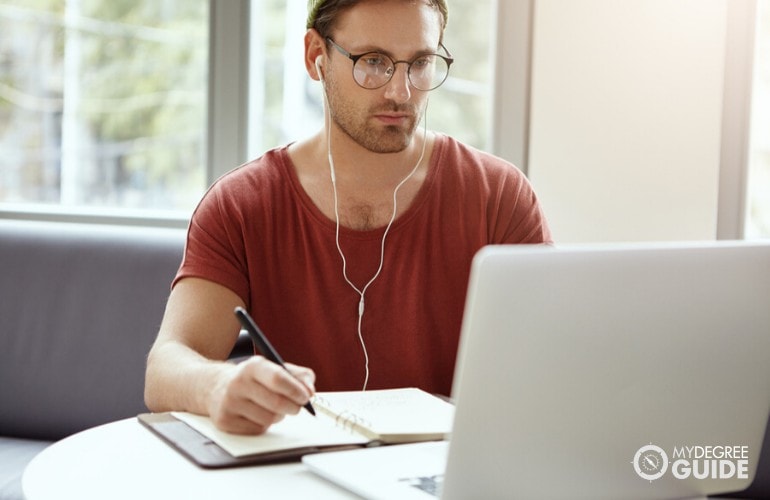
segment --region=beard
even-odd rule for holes
[[[362,147],[372,152],[379,153],[397,153],[403,151],[411,144],[414,133],[419,123],[421,115],[417,106],[413,104],[399,104],[388,102],[372,107],[364,112],[353,103],[341,97],[342,92],[332,92],[329,98],[331,119],[345,134]],[[398,113],[404,113],[410,116],[403,125],[385,125],[374,123],[373,116],[381,112]]]

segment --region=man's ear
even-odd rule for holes
[[[324,80],[323,69],[325,62],[325,42],[319,33],[315,29],[311,29],[306,32],[304,40],[305,50],[305,65],[309,75],[312,79],[322,81]]]

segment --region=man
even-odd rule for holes
[[[174,283],[158,338],[148,358],[145,400],[151,411],[183,410],[210,415],[218,427],[235,433],[260,433],[288,414],[295,414],[318,390],[349,390],[412,386],[436,393],[450,393],[471,259],[477,250],[489,243],[549,243],[550,234],[534,194],[524,176],[510,164],[437,133],[429,132],[419,125],[427,109],[429,92],[443,82],[453,61],[441,42],[447,15],[445,0],[310,0],[304,62],[310,76],[323,84],[326,103],[326,124],[315,136],[274,150],[224,176],[208,190],[191,220],[184,260]],[[225,361],[240,331],[233,309],[245,306],[289,365],[291,374],[258,355],[236,365]]]

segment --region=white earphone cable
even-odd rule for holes
[[[337,249],[342,261],[343,278],[347,283],[360,297],[358,308],[357,333],[363,352],[365,360],[365,377],[362,389],[365,392],[369,378],[369,358],[362,332],[362,322],[365,306],[365,294],[370,285],[377,279],[383,269],[384,261],[384,251],[386,238],[397,215],[397,195],[400,189],[417,171],[424,158],[427,142],[427,100],[423,120],[423,142],[421,152],[416,164],[406,177],[401,180],[394,190],[393,195],[393,211],[383,234],[380,246],[380,262],[377,270],[368,282],[360,289],[350,280],[347,274],[347,261],[340,244],[340,222],[338,197],[335,168],[332,152],[331,133],[331,113],[325,87],[325,83],[321,77],[324,88],[323,92],[326,105],[327,143],[327,152],[333,191],[335,221],[336,225],[335,240]],[[321,73],[317,60],[316,67],[320,77]]]

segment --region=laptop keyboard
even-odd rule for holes
[[[418,477],[408,478],[403,478],[399,480],[407,483],[408,485],[418,489],[430,495],[438,498],[440,495],[444,480],[444,474],[438,474],[438,475]]]

